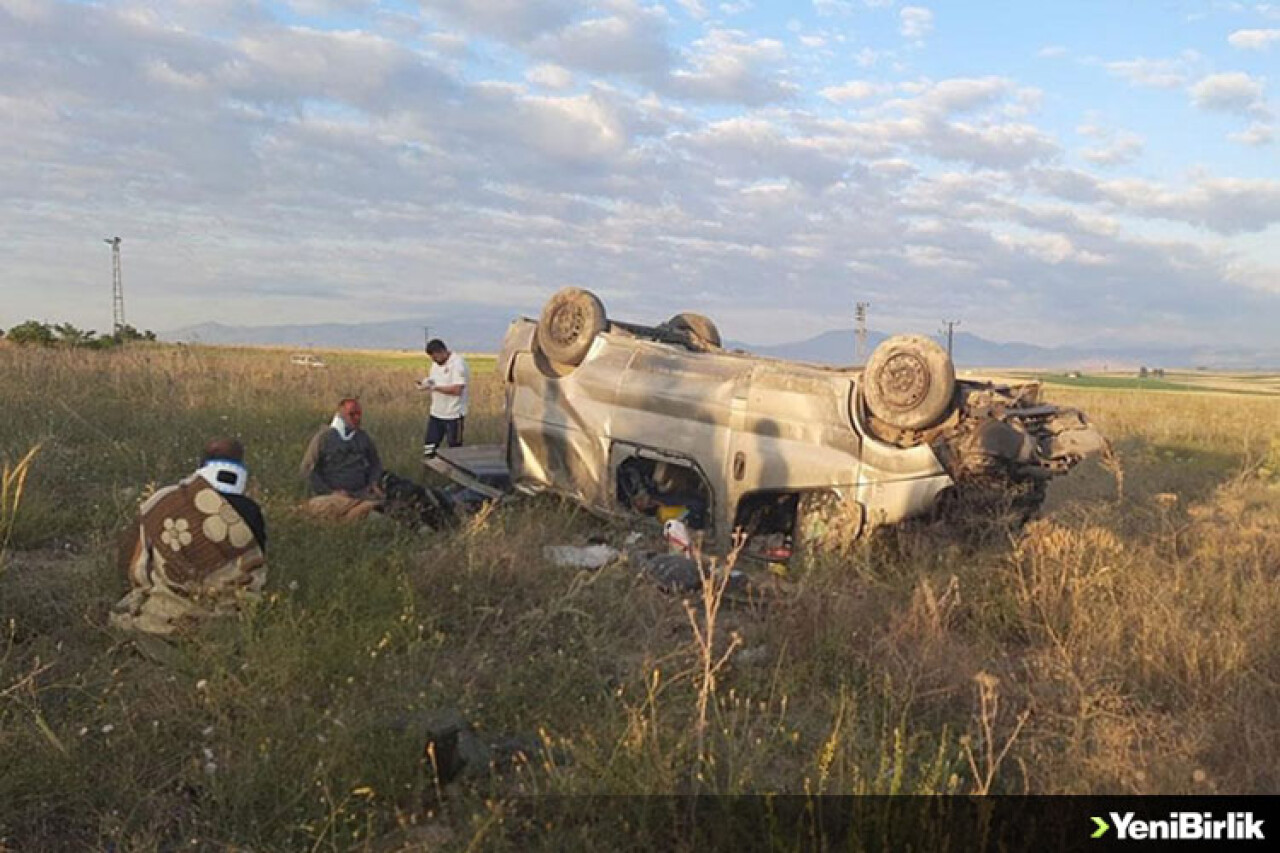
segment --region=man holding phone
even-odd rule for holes
[[[469,368],[462,356],[451,352],[441,339],[433,339],[426,344],[426,352],[433,363],[428,377],[416,383],[419,390],[429,391],[432,396],[424,443],[424,457],[433,457],[442,441],[447,441],[449,447],[462,446],[464,439],[464,426],[468,405]]]

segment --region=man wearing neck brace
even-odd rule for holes
[[[381,505],[383,497],[380,484],[384,471],[376,446],[370,436],[361,429],[362,407],[357,399],[348,398],[341,401],[332,421],[316,433],[310,441],[303,458],[300,471],[307,480],[312,497],[306,504],[307,511],[317,517],[338,520],[357,520],[367,516]]]
[[[135,530],[121,542],[120,562],[131,583],[130,593],[113,607],[109,619],[116,628],[153,634],[170,634],[212,615],[235,611],[243,601],[256,599],[266,580],[266,525],[259,505],[245,494],[248,477],[242,444],[236,439],[218,438],[206,444],[199,470],[176,484],[160,489],[141,505]]]

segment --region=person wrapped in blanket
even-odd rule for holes
[[[448,496],[436,489],[429,489],[384,470],[376,445],[370,435],[362,429],[363,409],[357,398],[346,398],[341,401],[331,421],[314,433],[303,456],[299,472],[306,478],[311,495],[303,509],[315,518],[343,522],[363,519],[376,512],[416,526],[443,527],[453,520],[453,508]]]
[[[120,562],[132,589],[110,611],[110,623],[121,630],[167,635],[200,622],[210,616],[237,611],[243,603],[257,598],[266,581],[266,524],[259,505],[245,494],[248,478],[242,443],[233,438],[215,438],[205,445],[199,469],[179,482],[156,491],[141,505],[134,528],[121,539]]]

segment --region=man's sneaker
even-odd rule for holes
[[[437,453],[437,446],[428,444],[424,444],[423,453],[424,458],[434,458]]]

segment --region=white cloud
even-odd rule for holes
[[[1254,121],[1246,130],[1236,133],[1229,134],[1228,138],[1232,141],[1249,146],[1258,147],[1272,143],[1275,137],[1273,126]]]
[[[556,30],[568,24],[578,4],[575,0],[417,0],[423,7],[471,31],[509,41],[524,42],[544,33]]]
[[[1013,89],[1013,84],[1009,79],[991,76],[980,78],[954,78],[941,81],[927,88],[915,102],[927,111],[950,115],[969,111],[993,103]]]
[[[987,77],[901,83],[897,88],[908,96],[890,99],[863,109],[869,120],[858,122],[829,122],[828,126],[850,140],[857,140],[863,153],[886,154],[884,146],[902,146],[915,152],[950,161],[958,161],[982,168],[1019,169],[1030,163],[1051,159],[1061,152],[1053,137],[1026,121],[1011,121],[1009,117],[1029,112],[1036,99],[1036,90],[1022,89],[1006,78]],[[857,87],[831,94],[848,96],[865,93]]]
[[[633,0],[616,0],[611,5],[612,14],[577,21],[553,32],[547,32],[530,42],[528,46],[531,52],[566,66],[603,74],[628,74],[652,78],[666,73],[671,61],[671,52],[668,46],[668,15],[661,6],[644,7]]]
[[[1261,179],[1203,178],[1188,188],[1172,189],[1154,182],[1128,178],[1106,181],[1094,181],[1094,189],[1099,197],[1120,209],[1145,216],[1178,221],[1209,229],[1221,234],[1238,234],[1262,231],[1280,221],[1280,181]]]
[[[1061,166],[1062,150],[1037,111],[1059,106],[1013,77],[907,78],[888,53],[875,72],[825,89],[823,97],[853,99],[858,110],[838,111],[801,99],[831,80],[758,31],[710,24],[697,44],[682,42],[690,20],[675,28],[649,0],[532,1],[424,0],[432,16],[389,27],[347,14],[306,27],[282,24],[278,5],[206,0],[94,4],[0,0],[0,166],[5,192],[0,228],[8,237],[9,312],[101,326],[99,303],[103,222],[125,238],[131,320],[160,330],[224,314],[227,287],[261,323],[449,314],[439,301],[450,293],[512,312],[532,310],[561,283],[599,287],[618,316],[658,320],[686,307],[714,315],[728,334],[750,341],[805,336],[846,313],[850,275],[897,329],[955,312],[979,331],[1070,337],[1111,317],[1154,316],[1268,342],[1280,304],[1249,295],[1274,267],[1250,247],[1280,221],[1278,183],[1205,176],[1183,186]],[[1081,123],[1094,162],[1118,165],[1140,140],[1104,128],[1101,113]],[[1272,125],[1257,115],[1238,141],[1262,145]],[[1116,320],[1117,334],[1132,333],[1137,321]],[[725,4],[700,1],[721,22]],[[779,291],[795,309],[778,311]]]
[[[857,9],[853,0],[813,0],[812,4],[816,14],[821,17],[849,16]]]
[[[1173,188],[1157,182],[1130,178],[1103,180],[1083,171],[1058,168],[1040,168],[1027,171],[1027,177],[1041,192],[1076,204],[1109,206],[1113,209],[1133,215],[1183,222],[1225,235],[1258,232],[1280,223],[1280,180],[1203,177],[1187,187]]]
[[[1059,147],[1050,136],[1034,126],[1025,124],[979,125],[957,123],[934,127],[922,141],[922,147],[932,155],[943,159],[963,161],[976,166],[999,169],[1016,169],[1031,163],[1052,158],[1058,154]]]
[[[1239,49],[1248,50],[1266,51],[1274,42],[1280,42],[1280,29],[1242,29],[1231,33],[1228,38],[1229,45]]]
[[[16,20],[30,24],[48,20],[54,16],[55,8],[50,4],[37,0],[0,0],[0,9],[13,16]]]
[[[574,161],[594,159],[602,155],[616,155],[622,151],[627,141],[622,125],[617,114],[599,100],[590,96],[569,97],[533,97],[516,101],[524,137],[544,153],[557,159]]]
[[[318,17],[340,13],[354,12],[373,5],[371,0],[284,0],[286,6],[300,15]],[[215,3],[208,5],[215,5],[224,0],[215,0]]]
[[[714,123],[686,138],[689,151],[696,153],[715,174],[739,180],[784,176],[800,184],[816,187],[827,186],[839,180],[848,167],[838,153],[825,151],[823,140],[797,134],[793,135],[775,124],[760,119],[736,118]]]
[[[1226,72],[1209,75],[1198,81],[1189,88],[1189,93],[1194,104],[1201,109],[1249,115],[1264,112],[1264,86],[1262,82],[1243,72]]]
[[[700,21],[709,16],[705,6],[698,0],[677,0],[679,6],[692,18]]]
[[[1132,85],[1144,88],[1169,89],[1179,88],[1185,84],[1189,76],[1188,62],[1191,57],[1185,56],[1178,59],[1156,59],[1140,58],[1102,63],[1106,70],[1114,76],[1124,78]]]
[[[777,66],[787,57],[781,42],[770,39],[749,39],[744,33],[732,30],[715,29],[694,43],[688,59],[688,67],[676,70],[665,85],[671,94],[692,100],[732,102],[757,105],[785,100],[795,93],[796,87],[783,77]]]
[[[1103,166],[1114,166],[1130,163],[1137,159],[1143,151],[1145,143],[1142,137],[1134,133],[1123,132],[1113,137],[1109,134],[1101,134],[1101,138],[1106,140],[1106,144],[1082,150],[1081,157],[1092,164]]]
[[[880,53],[870,48],[861,48],[853,57],[856,64],[862,68],[868,68],[874,66],[881,57]]]
[[[835,86],[825,88],[821,90],[820,94],[827,99],[836,103],[846,103],[871,99],[889,90],[889,87],[884,84],[858,80],[854,80]]]
[[[425,42],[438,53],[448,56],[459,57],[465,56],[469,49],[467,37],[461,34],[441,31],[425,35]]]
[[[525,78],[532,83],[549,88],[558,89],[568,88],[573,82],[573,75],[569,70],[559,65],[545,63],[530,67],[525,73]]]
[[[900,10],[900,31],[903,37],[912,40],[922,40],[932,32],[933,26],[933,12],[926,7],[907,6]]]
[[[1037,56],[1041,58],[1061,58],[1068,55],[1068,51],[1065,47],[1058,45],[1047,45],[1037,50]]]

